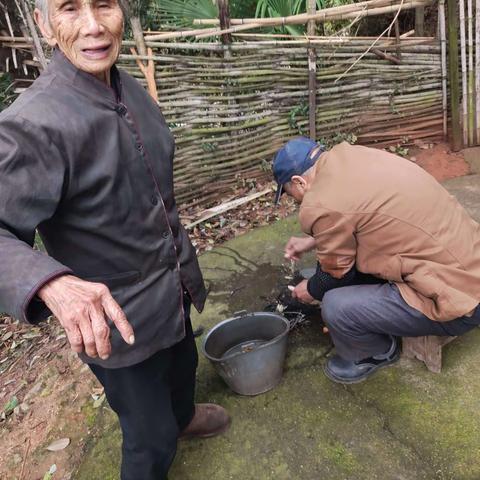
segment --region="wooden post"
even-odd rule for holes
[[[229,5],[228,0],[217,0],[218,4],[219,16],[221,30],[228,30],[231,26],[230,18]],[[221,37],[222,43],[225,45],[230,45],[232,42],[232,38],[231,34],[227,33],[228,34],[222,34]]]
[[[394,25],[395,29],[396,43],[396,55],[398,59],[401,59],[401,53],[400,34],[400,30],[398,18],[396,18]]]
[[[41,43],[34,21],[31,14],[29,5],[27,4],[26,0],[21,0],[21,4],[28,28],[33,41],[34,49],[36,55],[41,65],[42,69],[45,69],[47,66],[47,62]]]
[[[140,18],[137,16],[131,16],[130,23],[132,30],[133,35],[137,50],[139,55],[146,56],[147,54],[147,50],[144,37],[143,31],[143,27],[142,27]]]
[[[137,50],[139,55],[146,56],[147,54],[147,50],[141,22],[142,0],[129,0],[128,5],[130,21],[130,26],[131,26],[133,35]]]
[[[415,35],[421,37],[425,36],[424,35],[424,6],[420,6],[415,9]]]
[[[458,23],[457,0],[447,0],[448,12],[448,35],[449,57],[450,102],[451,107],[452,139],[452,147],[453,151],[459,151],[462,147],[462,133],[460,123],[460,94],[459,71],[458,32]]]
[[[136,50],[131,48],[132,55],[148,56],[152,57],[153,53],[151,48],[147,49],[140,17],[141,3],[140,1],[132,1],[130,4],[130,23],[136,47]],[[137,65],[145,77],[149,93],[156,103],[158,100],[158,95],[155,77],[155,63],[152,59],[147,61],[145,60],[136,59]]]
[[[316,140],[316,130],[317,88],[317,74],[316,61],[317,59],[315,47],[309,47],[308,52],[309,85],[309,135],[312,140]],[[307,36],[315,36],[316,32],[316,24],[315,20],[310,20],[307,25]],[[308,0],[307,7],[307,14],[316,14],[316,0]]]

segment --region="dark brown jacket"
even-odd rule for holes
[[[206,295],[195,252],[179,220],[173,189],[174,140],[158,107],[135,79],[113,67],[111,88],[90,75],[76,69],[58,50],[48,68],[14,104],[0,115],[0,310],[26,321],[37,322],[50,313],[35,295],[40,287],[56,276],[69,272],[81,278],[105,283],[124,310],[135,331],[136,343],[130,347],[122,340],[117,330],[112,327],[112,355],[107,361],[84,359],[111,368],[126,366],[140,362],[159,350],[177,343],[184,335],[183,294],[186,289],[198,311],[203,308]],[[31,249],[37,228],[49,255]]]

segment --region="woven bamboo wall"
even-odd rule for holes
[[[257,41],[246,43],[234,43],[228,55],[221,44],[169,43],[148,43],[153,48],[159,104],[176,137],[176,193],[179,203],[196,201],[207,202],[238,181],[238,176],[245,178],[265,175],[266,163],[285,140],[301,133],[308,135],[308,74],[307,43],[300,41]],[[431,39],[406,39],[401,42],[401,63],[397,65],[370,52],[343,78],[337,79],[372,43],[373,39],[350,38],[315,42],[317,49],[317,131],[320,138],[330,138],[340,133],[346,134],[355,133],[360,144],[384,146],[401,143],[410,144],[417,139],[435,140],[443,137],[442,78],[439,42]],[[136,64],[137,57],[124,53],[118,64],[146,85],[146,81]],[[392,55],[398,55],[398,47],[392,41],[385,41],[376,47]]]

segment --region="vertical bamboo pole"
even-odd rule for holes
[[[143,32],[143,26],[142,28],[140,17],[134,14],[130,19],[130,23],[134,39],[137,49],[139,55],[146,56],[147,54],[147,49]]]
[[[459,0],[459,11],[460,33],[461,70],[462,76],[462,116],[463,138],[464,147],[468,145],[468,101],[467,68],[466,45],[465,13],[465,0]]]
[[[396,54],[399,59],[401,59],[401,54],[400,35],[400,28],[398,18],[395,21],[394,28],[395,26],[396,45]]]
[[[38,33],[36,29],[35,24],[30,11],[30,8],[26,0],[21,0],[21,5],[24,11],[24,15],[26,19],[28,28],[34,44],[34,49],[43,70],[47,67],[47,62],[41,43]]]
[[[460,150],[462,145],[462,134],[460,126],[460,94],[459,71],[458,40],[458,25],[457,0],[447,0],[448,10],[448,32],[449,68],[450,90],[451,115],[452,121],[452,149],[456,151]]]
[[[473,5],[472,0],[467,0],[467,9],[468,17],[467,15],[468,37],[468,137],[469,145],[474,145],[475,117],[475,113],[474,109],[475,105],[474,96],[474,85],[475,81],[474,74],[474,67],[473,58],[474,54],[473,39]]]
[[[418,36],[423,37],[424,35],[424,8],[425,7],[421,6],[415,9],[415,35]]]
[[[447,138],[448,132],[448,102],[447,79],[447,57],[446,34],[445,5],[445,0],[439,0],[439,31],[441,47],[441,55],[442,77],[442,96],[443,118],[443,130],[445,139]],[[480,0],[475,1],[480,2]]]
[[[315,46],[308,49],[309,88],[309,134],[311,139],[316,141],[316,120],[317,98],[317,70],[316,63],[317,59]],[[308,36],[315,36],[316,32],[316,24],[315,20],[310,20],[307,25],[307,32]],[[307,13],[312,14],[316,14],[316,0],[308,0],[307,7]]]
[[[475,36],[475,74],[476,106],[476,143],[479,144],[480,142],[480,0],[476,0],[476,13]]]
[[[229,5],[228,0],[217,0],[217,6],[218,4],[220,26],[221,30],[226,30],[230,28],[231,24],[230,20]],[[230,45],[232,42],[232,38],[231,34],[227,33],[228,34],[222,34],[221,37],[222,43],[225,45]]]

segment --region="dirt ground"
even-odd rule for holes
[[[103,392],[87,369],[70,350],[61,328],[53,319],[38,327],[24,325],[5,317],[0,318],[0,480],[5,480],[70,479],[85,447],[91,439],[97,409],[102,407],[104,399]],[[199,252],[244,232],[255,226],[273,222],[295,211],[292,203],[284,200],[279,212],[272,207],[273,194],[270,195],[231,212],[195,229],[193,238]],[[447,144],[423,144],[409,151],[407,157],[428,171],[440,181],[468,174],[469,168],[462,155],[451,153]],[[62,445],[51,444],[58,440],[64,440]]]

